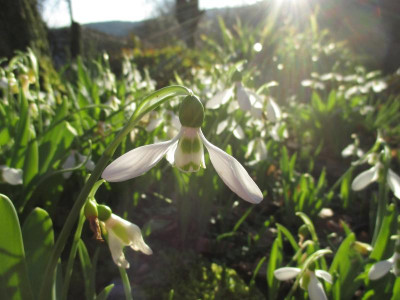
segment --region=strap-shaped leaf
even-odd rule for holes
[[[45,268],[52,251],[54,243],[54,234],[52,221],[46,211],[40,208],[35,208],[29,215],[23,224],[22,231],[26,254],[26,261],[28,268],[28,273],[32,288],[32,292],[37,298],[44,274],[43,271]]]
[[[27,268],[20,226],[16,211],[10,199],[4,195],[0,194],[0,299],[10,299],[19,300],[32,299],[32,296],[30,284],[27,272]]]

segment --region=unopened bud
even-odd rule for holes
[[[98,215],[99,220],[104,222],[106,221],[111,217],[112,211],[108,206],[104,205],[97,205]]]
[[[95,201],[91,200],[88,200],[86,204],[84,210],[85,217],[88,219],[91,218],[96,217],[97,219],[98,215],[97,204]]]
[[[356,241],[352,244],[352,248],[359,253],[363,255],[368,255],[370,251],[371,252],[373,248],[369,244],[357,241]]]

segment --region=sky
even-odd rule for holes
[[[71,0],[74,20],[82,24],[95,22],[110,21],[138,21],[150,18],[156,15],[158,3],[163,3],[163,0],[75,0]],[[43,17],[49,27],[60,27],[69,25],[70,21],[69,12],[66,0],[45,0],[44,7]],[[252,4],[260,0],[199,0],[200,9],[207,9],[220,7],[235,6]]]

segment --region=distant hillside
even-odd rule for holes
[[[119,21],[109,21],[105,22],[100,22],[84,24],[82,26],[85,28],[87,28],[99,31],[110,35],[122,37],[127,36],[136,28],[142,24],[144,22],[138,21],[139,22]]]

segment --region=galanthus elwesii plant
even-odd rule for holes
[[[0,169],[0,182],[5,182],[12,185],[18,185],[23,184],[23,171],[20,169],[11,168],[7,166],[1,164]]]
[[[391,271],[392,271],[395,276],[400,277],[400,227],[400,219],[398,216],[398,227],[397,232],[398,232],[397,236],[393,236],[396,240],[395,246],[394,253],[389,259],[383,260],[376,263],[371,267],[368,274],[368,278],[371,280],[377,280],[381,278]]]
[[[95,239],[102,240],[101,235],[101,231],[106,238],[113,260],[116,265],[121,268],[129,268],[130,264],[126,259],[123,250],[127,246],[136,251],[140,251],[146,255],[150,255],[153,253],[151,249],[144,241],[140,228],[136,225],[112,213],[111,209],[105,205],[100,205],[93,199],[89,200],[85,206],[85,218],[89,221],[91,229],[95,234]]]
[[[318,277],[323,279],[331,284],[332,284],[332,276],[327,272],[323,270],[311,270],[309,269],[305,271],[300,280],[300,286],[308,291],[309,297],[312,300],[323,300],[328,299],[326,295],[323,287],[321,283],[317,278]],[[279,280],[283,281],[292,279],[296,277],[303,271],[299,268],[291,267],[284,267],[278,269],[274,271],[274,276]]]
[[[262,201],[263,196],[261,191],[244,168],[236,159],[212,144],[205,138],[201,130],[201,126],[204,118],[204,109],[200,100],[195,95],[189,95],[182,102],[179,113],[179,118],[182,126],[178,134],[171,140],[154,144],[142,146],[130,151],[118,158],[113,162],[103,171],[102,176],[105,180],[112,182],[124,181],[139,176],[143,174],[153,167],[166,155],[169,162],[182,171],[187,172],[197,172],[201,167],[205,168],[203,145],[207,148],[211,161],[217,172],[226,185],[241,198],[251,203],[258,203]]]

